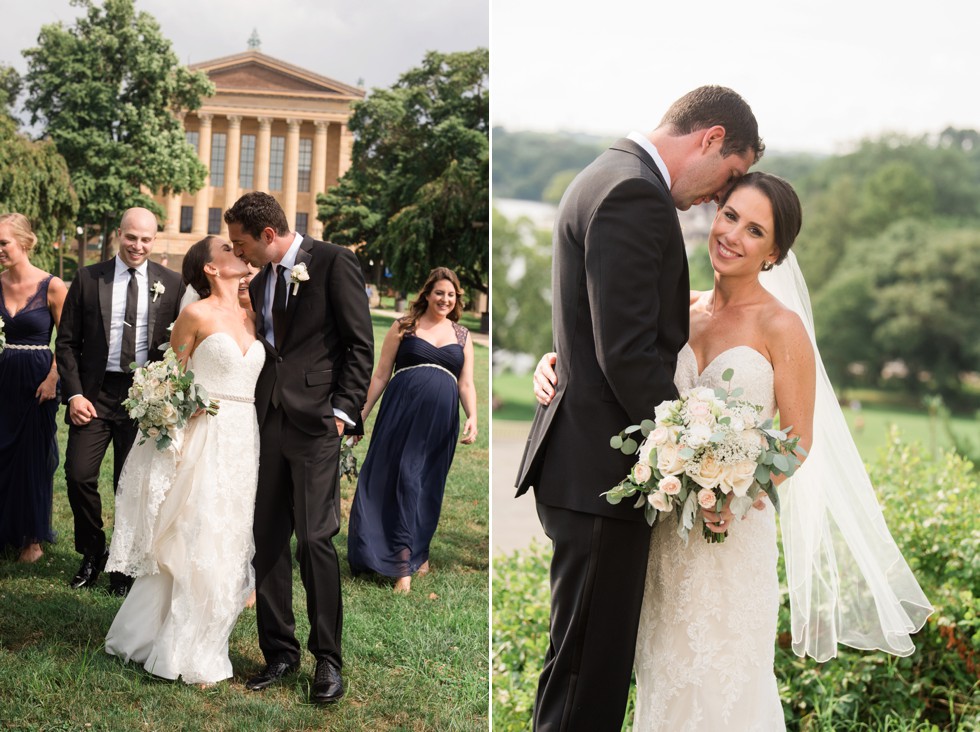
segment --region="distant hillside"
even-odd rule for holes
[[[494,198],[509,198],[556,203],[565,187],[574,175],[587,165],[611,143],[613,139],[580,133],[568,132],[549,133],[521,131],[509,131],[502,127],[493,127],[492,140],[492,174],[493,194]],[[795,183],[804,179],[825,158],[815,155],[768,151],[755,168],[779,175]]]

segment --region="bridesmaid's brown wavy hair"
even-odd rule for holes
[[[427,298],[432,292],[436,283],[443,280],[451,281],[456,294],[455,308],[446,316],[453,322],[458,322],[462,312],[462,297],[464,293],[460,285],[459,279],[454,271],[446,267],[436,267],[430,272],[424,285],[416,299],[409,308],[408,314],[399,320],[399,331],[401,335],[411,334],[415,332],[419,320],[426,311],[428,306]]]

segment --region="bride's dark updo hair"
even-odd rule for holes
[[[781,263],[787,256],[801,228],[802,222],[802,210],[800,201],[793,187],[784,179],[774,175],[762,172],[752,172],[738,179],[718,205],[723,206],[733,191],[747,187],[751,187],[761,192],[770,202],[773,214],[774,242],[780,252],[775,264]]]
[[[182,277],[185,283],[193,288],[202,299],[208,297],[210,293],[210,284],[204,272],[204,266],[212,261],[211,244],[217,237],[210,235],[191,246],[185,255],[182,264]]]

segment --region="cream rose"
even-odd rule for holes
[[[710,455],[705,455],[700,464],[700,469],[697,475],[687,473],[696,483],[706,489],[721,485],[724,465]],[[727,493],[724,489],[722,485],[723,491]]]
[[[652,468],[647,464],[640,462],[635,465],[633,469],[633,478],[635,483],[641,486],[651,479],[652,475]]]
[[[657,449],[657,469],[664,475],[678,475],[684,471],[685,463],[684,459],[679,456],[680,447],[673,443],[669,442]]]
[[[661,491],[657,491],[648,495],[648,501],[650,505],[660,512],[671,512],[673,507],[672,503],[667,495]]]
[[[668,475],[660,480],[658,486],[661,491],[669,496],[677,495],[679,492],[682,486],[680,479],[673,475]]]
[[[710,440],[713,431],[705,424],[693,424],[689,429],[684,440],[686,445],[695,449],[699,448],[707,444]]]
[[[715,509],[717,501],[714,492],[708,488],[704,488],[698,492],[697,497],[699,505],[704,509],[713,511]]]
[[[736,464],[727,467],[723,480],[730,488],[735,495],[741,497],[746,495],[748,490],[755,480],[756,462],[748,460],[743,460]]]
[[[668,430],[664,427],[657,427],[648,435],[648,441],[653,445],[659,446],[665,443],[669,436]]]

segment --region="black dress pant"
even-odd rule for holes
[[[620,732],[629,690],[650,539],[651,528],[644,522],[613,519],[537,503],[537,510],[542,526],[555,545],[551,568],[551,605],[549,647],[539,681],[533,719],[534,729],[543,732]]]
[[[138,433],[138,427],[121,406],[132,383],[131,374],[107,372],[100,392],[94,404],[98,417],[83,426],[69,425],[65,459],[65,471],[68,497],[74,520],[75,550],[84,556],[99,556],[106,549],[106,537],[103,527],[102,508],[98,485],[101,466],[109,445],[113,446],[114,468],[113,482],[114,492],[118,489],[118,481],[125,461]]]
[[[261,430],[260,462],[254,521],[256,589],[259,644],[267,663],[280,662],[299,663],[301,655],[296,635],[292,603],[292,560],[290,554],[290,538],[295,531],[297,542],[297,558],[306,595],[310,629],[308,649],[319,660],[328,660],[341,667],[342,610],[339,561],[332,539],[340,530],[339,471],[340,438],[335,432],[315,437],[301,432],[288,420],[281,409],[270,406]]]

